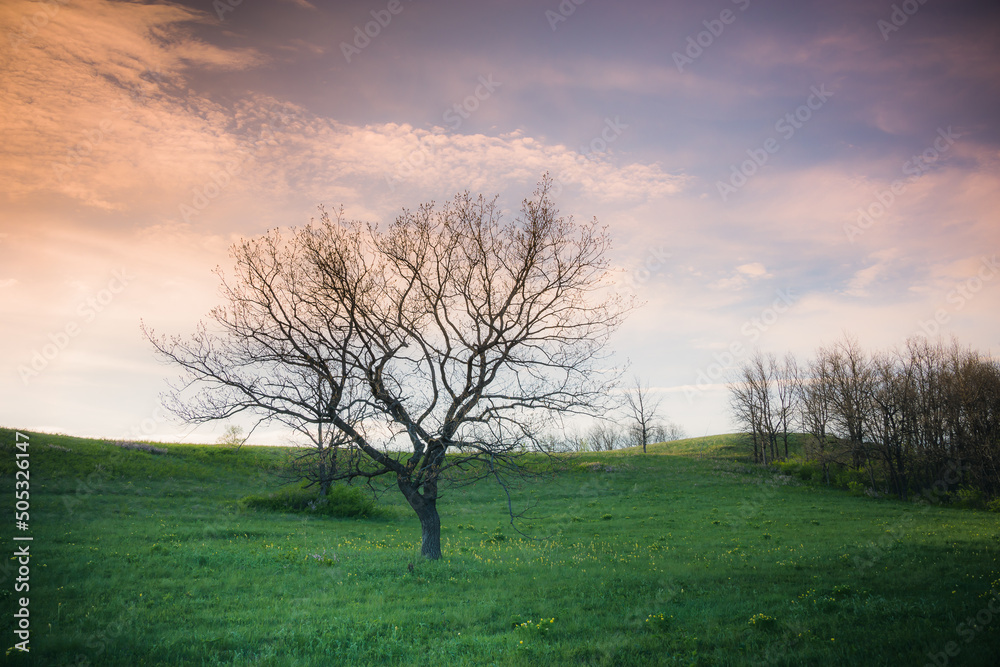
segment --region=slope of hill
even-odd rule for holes
[[[651,446],[649,456],[633,451],[567,456],[559,467],[514,488],[515,509],[531,507],[516,531],[507,520],[504,492],[489,483],[451,490],[441,500],[445,558],[435,563],[419,560],[419,524],[390,486],[379,499],[385,513],[367,521],[239,510],[239,498],[277,488],[281,449],[156,445],[162,452],[126,449],[92,440],[30,433],[30,531],[30,592],[15,592],[18,562],[3,559],[2,630],[14,645],[15,613],[22,595],[30,596],[31,659],[10,650],[7,664],[66,665],[584,664],[603,665],[804,665],[989,664],[1000,649],[1000,529],[993,514],[860,498],[813,487],[738,460],[733,436],[714,436]],[[14,545],[15,433],[0,429],[1,497],[10,517],[2,531],[7,545]]]
[[[722,457],[729,456],[736,457],[745,455],[746,451],[742,444],[742,436],[735,434],[725,434],[683,439],[669,442],[655,443],[647,446],[647,453],[716,456]],[[642,454],[642,448],[638,446],[621,450],[622,452]]]

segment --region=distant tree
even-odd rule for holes
[[[351,439],[348,434],[334,424],[328,415],[333,396],[327,393],[330,384],[318,377],[313,379],[312,393],[303,391],[303,396],[310,396],[311,403],[315,406],[314,419],[309,422],[299,422],[299,428],[292,427],[295,431],[306,435],[308,443],[303,447],[294,447],[289,450],[285,477],[294,482],[305,482],[306,488],[316,487],[320,496],[326,496],[331,486],[340,478],[338,468],[338,459],[342,450],[351,453]],[[361,428],[356,415],[360,411],[356,408],[344,410],[345,417],[357,428]]]
[[[913,420],[911,412],[915,406],[912,396],[916,390],[912,372],[904,357],[898,354],[882,353],[871,359],[872,375],[869,421],[866,431],[870,434],[870,450],[884,467],[889,477],[892,491],[905,501],[908,491],[908,464],[910,457],[909,449],[912,443],[908,429]]]
[[[810,453],[821,465],[825,483],[830,485],[830,464],[836,462],[840,462],[838,449],[830,432],[833,416],[831,359],[821,354],[809,364],[797,380],[796,389],[800,414],[799,419],[803,429],[810,437],[809,445]]]
[[[213,331],[203,324],[189,341],[146,334],[160,354],[185,369],[187,378],[170,399],[173,410],[189,421],[219,420],[246,411],[315,435],[320,444],[335,432],[336,479],[369,481],[388,474],[417,516],[422,528],[422,554],[429,559],[441,558],[439,501],[442,484],[490,477],[507,488],[508,478],[524,470],[518,459],[526,449],[540,449],[541,427],[557,413],[601,414],[615,376],[607,371],[604,352],[608,339],[630,308],[626,301],[603,290],[609,237],[596,221],[584,225],[559,216],[549,196],[551,181],[546,178],[513,222],[504,221],[495,200],[460,195],[440,209],[429,203],[404,212],[386,230],[326,215],[285,239],[278,231],[233,246],[237,275],[233,283],[222,282],[227,305],[212,310]]]
[[[658,413],[662,399],[651,396],[648,384],[644,385],[638,376],[635,376],[633,385],[625,391],[624,398],[627,411],[631,419],[629,430],[635,445],[641,445],[645,454],[648,443],[654,442],[653,437],[654,430],[659,419]]]
[[[773,406],[775,402],[774,391],[774,355],[765,358],[758,350],[752,358],[740,366],[737,377],[730,384],[730,402],[732,413],[741,429],[750,439],[753,451],[754,461],[765,464],[776,458],[776,439],[777,428]]]
[[[982,502],[983,498],[1000,497],[1000,361],[954,343],[949,346],[920,337],[910,338],[902,348],[870,353],[861,348],[856,339],[846,334],[838,343],[818,349],[814,359],[801,369],[789,355],[779,364],[773,355],[756,354],[742,366],[730,386],[732,413],[752,444],[754,460],[766,463],[778,457],[777,441],[783,440],[787,457],[787,434],[797,426],[809,435],[803,454],[822,465],[824,481],[829,485],[833,465],[848,469],[849,478],[864,473],[869,491],[896,495],[903,500],[932,488],[936,498],[957,491],[968,502]]]
[[[783,445],[784,457],[788,457],[788,439],[796,410],[796,390],[799,373],[795,359],[789,355],[780,364],[774,355],[756,351],[752,357],[741,365],[730,385],[730,404],[732,413],[741,429],[748,437],[751,443],[755,462],[768,463],[782,457],[779,442]]]
[[[777,407],[777,423],[783,446],[785,459],[789,458],[789,436],[793,431],[796,424],[798,409],[798,401],[797,388],[800,383],[801,372],[797,362],[793,355],[787,354],[778,367],[775,376]]]
[[[576,427],[567,427],[562,430],[560,434],[556,439],[557,445],[554,451],[561,452],[587,452],[592,451],[589,432],[585,432]]]
[[[874,370],[869,356],[860,346],[855,338],[845,335],[842,340],[829,349],[821,350],[820,354],[827,357],[830,369],[830,396],[833,406],[833,425],[839,437],[846,441],[850,449],[853,467],[858,468],[865,466],[868,470],[871,483],[874,488],[874,471],[869,463],[867,428],[870,424],[874,375]]]
[[[227,426],[222,435],[217,441],[217,444],[235,447],[241,446],[245,440],[243,427],[238,425],[231,425],[233,424]]]
[[[878,472],[888,492],[907,500],[912,488],[925,488],[948,478],[945,484],[953,488],[965,486],[992,497],[1000,493],[1000,389],[1000,364],[954,342],[949,346],[922,338],[909,339],[904,349],[876,354],[871,357],[870,406],[866,428],[872,469]]]
[[[684,439],[688,437],[686,431],[678,424],[674,422],[668,422],[664,424],[657,424],[654,430],[654,441],[659,442],[669,442]]]
[[[622,443],[622,438],[617,425],[608,423],[604,421],[598,421],[593,424],[588,432],[587,439],[594,451],[612,451],[619,448]]]

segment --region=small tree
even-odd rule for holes
[[[643,385],[639,377],[635,376],[633,385],[625,393],[625,404],[632,421],[630,427],[633,440],[636,445],[641,445],[645,454],[648,443],[653,442],[653,433],[659,418],[658,412],[662,399],[651,397],[648,385]]]
[[[217,444],[239,448],[245,442],[244,431],[242,426],[230,424],[225,429],[222,436],[217,440]]]
[[[809,449],[811,454],[821,465],[825,484],[830,485],[830,464],[839,460],[837,448],[832,446],[830,431],[833,415],[831,359],[826,355],[820,354],[816,359],[810,362],[803,374],[799,376],[796,383],[797,403],[800,413],[799,420],[804,430],[810,437]]]
[[[833,406],[832,423],[836,432],[848,443],[851,453],[853,467],[858,468],[864,465],[868,468],[871,487],[875,488],[874,470],[870,460],[868,428],[872,411],[872,398],[875,374],[872,361],[855,338],[845,335],[843,339],[831,348],[821,350],[819,354],[827,357],[830,368],[830,399]]]
[[[750,437],[755,462],[767,463],[780,457],[778,442],[780,437],[784,446],[784,457],[788,457],[788,437],[796,406],[795,388],[798,384],[799,371],[794,359],[789,355],[781,365],[772,353],[766,355],[757,350],[752,357],[740,366],[737,377],[730,384],[730,403],[733,415],[743,432]]]
[[[668,422],[664,424],[657,424],[654,430],[654,441],[659,442],[669,442],[683,439],[687,437],[686,431],[678,424],[674,422]]]
[[[621,444],[622,438],[617,426],[603,421],[598,421],[593,424],[588,432],[588,441],[594,451],[612,451],[618,448]]]
[[[233,284],[223,282],[227,305],[212,311],[216,331],[202,325],[190,341],[147,335],[161,355],[185,369],[188,378],[169,399],[173,410],[189,421],[218,420],[246,410],[310,435],[318,449],[332,445],[337,453],[334,478],[371,480],[388,474],[416,514],[422,527],[422,554],[429,559],[441,558],[438,502],[443,484],[490,477],[506,487],[509,476],[523,471],[518,461],[525,448],[537,448],[542,425],[559,413],[600,414],[616,376],[606,370],[605,343],[629,310],[629,304],[603,290],[609,237],[596,221],[584,225],[559,216],[549,196],[550,182],[546,177],[515,221],[504,222],[494,200],[462,194],[441,209],[430,203],[402,213],[387,230],[322,214],[320,220],[284,238],[277,232],[234,246],[237,276]],[[192,398],[181,394],[200,388]]]
[[[801,371],[797,362],[793,355],[789,353],[785,357],[782,363],[776,369],[775,380],[777,404],[777,423],[782,440],[785,460],[789,457],[789,436],[793,429],[798,416],[798,398],[797,389],[801,381]]]

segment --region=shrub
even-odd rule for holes
[[[129,450],[133,450],[144,451],[153,454],[167,454],[168,450],[164,448],[156,447],[146,443],[141,443],[129,441],[112,441],[110,444]]]
[[[269,494],[249,495],[238,502],[239,509],[250,509],[313,514],[342,518],[370,517],[376,513],[373,500],[359,489],[343,485],[332,485],[325,497],[320,497],[316,488],[306,488],[301,485]]]
[[[971,487],[963,486],[956,491],[952,500],[960,507],[970,509],[980,509],[984,507],[984,496],[981,490]]]
[[[864,468],[860,467],[857,468],[847,467],[836,472],[833,476],[835,485],[844,488],[851,489],[856,488],[851,486],[852,482],[857,483],[862,489],[869,483],[869,477]]]
[[[786,461],[782,461],[775,464],[780,471],[786,475],[800,478],[803,482],[819,484],[824,482],[824,477],[822,466],[819,461],[813,460],[805,460],[794,458]]]
[[[801,463],[797,460],[780,461],[775,464],[782,473],[788,475],[796,475],[801,467]]]
[[[799,477],[804,481],[815,481],[818,479],[822,478],[822,469],[818,462],[812,461],[805,461],[798,472]]]
[[[993,500],[986,504],[986,509],[991,512],[1000,513],[1000,497]]]

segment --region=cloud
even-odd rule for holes
[[[277,202],[340,202],[366,213],[385,213],[364,202],[386,201],[396,209],[404,197],[449,194],[466,189],[493,192],[534,183],[547,170],[560,185],[600,202],[640,202],[681,192],[686,178],[663,171],[657,164],[617,164],[608,159],[588,159],[563,146],[547,144],[517,131],[497,136],[446,133],[443,128],[419,129],[405,123],[354,125],[312,115],[307,109],[256,93],[225,105],[189,90],[189,80],[196,71],[251,69],[267,61],[256,50],[215,47],[192,36],[188,26],[215,20],[208,15],[175,5],[144,5],[87,0],[64,6],[17,51],[0,86],[5,103],[0,118],[6,129],[6,158],[0,166],[9,199],[22,200],[45,194],[56,194],[99,211],[141,214],[151,222],[219,224],[224,208],[217,202],[239,195],[266,196]],[[2,20],[10,27],[35,4],[21,2],[5,7]]]
[[[761,262],[754,262],[737,266],[734,274],[728,277],[717,280],[709,285],[710,289],[722,291],[737,291],[741,290],[752,282],[760,279],[773,277]]]
[[[126,210],[130,199],[187,184],[192,163],[234,150],[235,142],[222,130],[227,118],[223,108],[202,98],[186,99],[186,74],[190,68],[231,70],[255,66],[265,60],[251,49],[221,49],[189,36],[188,24],[207,21],[205,14],[174,5],[152,5],[87,0],[55,6],[45,24],[23,39],[7,57],[0,92],[5,102],[0,111],[0,126],[4,126],[5,154],[0,170],[8,197],[21,198],[40,192],[55,193],[99,209]],[[36,11],[39,3],[17,2],[5,5],[0,18],[0,31],[15,31],[19,19]]]
[[[876,262],[863,269],[856,271],[850,279],[843,293],[847,296],[862,298],[871,296],[870,287],[880,282],[891,280],[893,274],[897,272],[898,268],[896,260],[899,255],[898,249],[892,248],[885,248],[868,256]],[[886,297],[886,290],[881,288],[879,294]],[[889,292],[895,292],[890,288]]]
[[[759,262],[753,262],[755,263],[744,264],[737,267],[738,272],[752,279],[756,279],[770,276],[763,264]]]
[[[685,182],[684,177],[663,172],[657,165],[629,164],[620,166],[608,161],[590,160],[563,146],[551,146],[516,132],[493,137],[481,134],[446,134],[442,131],[417,129],[407,124],[391,123],[359,127],[311,117],[304,126],[295,124],[276,130],[273,146],[266,149],[267,158],[261,160],[261,176],[274,187],[319,197],[329,190],[331,183],[351,183],[386,195],[398,189],[444,194],[466,189],[491,192],[511,184],[534,183],[544,171],[549,171],[559,188],[578,188],[599,202],[639,202],[679,193]]]
[[[301,8],[315,11],[318,8],[306,0],[280,0],[287,3],[293,4]]]
[[[851,279],[844,293],[849,296],[858,297],[866,297],[870,295],[869,288],[884,272],[886,267],[882,264],[874,264],[864,269],[857,271]]]

